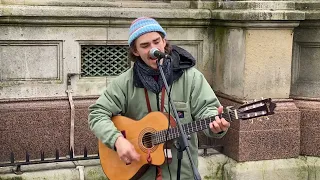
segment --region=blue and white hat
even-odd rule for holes
[[[129,31],[129,37],[128,41],[129,47],[133,41],[142,35],[151,32],[159,32],[166,36],[166,32],[164,30],[156,20],[152,18],[146,17],[142,17],[138,18],[132,22]]]

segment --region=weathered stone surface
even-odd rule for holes
[[[213,89],[222,93],[244,99],[257,99],[261,97],[288,98],[290,93],[291,77],[292,47],[292,37],[293,39],[292,29],[299,24],[293,23],[288,24],[288,27],[282,25],[286,23],[268,23],[268,28],[260,23],[257,24],[248,22],[241,25],[241,23],[223,23],[214,30],[215,45],[214,60],[214,74]],[[216,21],[215,25],[221,24]]]
[[[273,100],[277,105],[274,115],[268,116],[268,119],[262,117],[244,121],[240,120],[234,120],[231,125],[226,135],[216,143],[223,145],[223,153],[237,161],[241,162],[245,161],[268,160],[298,157],[300,152],[300,114],[299,110],[294,104],[293,100]],[[222,97],[219,97],[221,103],[225,106],[233,105],[230,101]]]

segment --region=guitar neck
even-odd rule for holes
[[[204,118],[199,120],[184,124],[182,124],[182,127],[186,135],[192,134],[192,133],[204,130],[209,128],[209,124],[213,121],[215,120],[215,116],[211,116],[211,117]],[[158,144],[164,143],[164,142],[178,138],[181,134],[178,127],[173,127],[175,128],[171,128],[159,131],[155,133],[153,133],[153,142],[155,145]],[[227,110],[227,112],[222,113],[222,117],[229,121],[236,119],[238,119],[237,116],[234,111],[230,110],[231,111]]]

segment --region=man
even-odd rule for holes
[[[169,85],[171,97],[177,109],[181,123],[186,123],[211,116],[217,116],[214,121],[210,123],[210,128],[204,131],[207,136],[217,138],[221,138],[226,132],[230,124],[225,119],[217,117],[222,112],[222,108],[216,96],[208,83],[200,72],[194,68],[195,61],[191,54],[177,46],[171,46],[166,38],[166,33],[156,20],[146,17],[142,17],[133,21],[129,30],[129,38],[128,43],[130,47],[129,58],[134,62],[134,66],[119,76],[110,83],[95,104],[90,106],[89,123],[91,129],[94,133],[106,146],[117,151],[119,157],[123,162],[128,164],[134,161],[140,161],[140,156],[136,151],[134,147],[117,129],[111,120],[112,116],[120,114],[127,117],[138,120],[142,118],[152,111],[158,111],[169,112],[168,99],[163,92],[164,84],[157,65],[157,59],[153,59],[149,53],[152,48],[156,48],[160,51],[171,55],[172,60],[162,59],[164,73]],[[172,161],[168,169],[168,162],[164,163],[161,167],[150,167],[140,179],[155,179],[160,172],[163,179],[176,179],[177,167],[177,150],[172,147]],[[185,152],[181,168],[181,179],[193,179],[193,174],[187,154]],[[189,141],[192,158],[196,165],[198,164],[198,143],[197,134],[193,132]]]

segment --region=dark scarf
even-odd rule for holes
[[[143,62],[143,60],[139,59],[135,62],[133,69],[134,73],[134,80],[135,86],[140,87],[144,87],[149,90],[157,94],[161,91],[164,84],[162,77],[159,70],[156,70],[150,67]],[[165,77],[169,86],[171,85],[173,80],[172,76],[172,72],[171,63],[169,59],[165,59],[162,66]],[[158,76],[158,81],[155,80],[155,76]]]
[[[177,46],[172,46],[171,59],[165,59],[162,65],[165,77],[169,87],[175,81],[179,79],[183,73],[183,70],[191,67],[195,65],[195,61],[191,54],[181,48]],[[145,88],[157,94],[160,93],[164,85],[164,83],[159,70],[152,69],[152,68],[145,64],[141,58],[138,58],[134,64],[133,70],[133,74],[134,84],[136,87]],[[158,81],[155,80],[154,76],[158,76]]]

